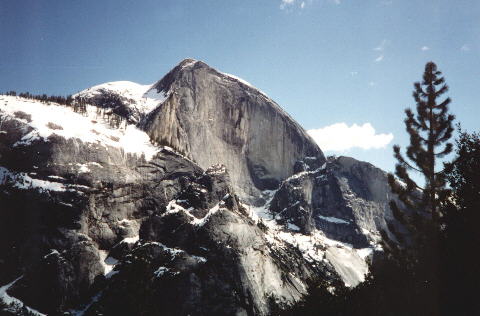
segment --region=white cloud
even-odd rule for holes
[[[376,82],[371,81],[367,84],[372,87],[375,86],[376,86]]]
[[[384,57],[384,55],[382,55],[378,56],[375,60],[375,62],[379,62],[383,61]]]
[[[294,4],[296,0],[282,0],[280,5],[280,9],[286,9],[294,5]]]
[[[470,51],[470,47],[466,44],[464,44],[461,48],[460,47],[461,51]]]
[[[281,0],[280,9],[285,10],[290,10],[296,7],[302,9],[303,9],[306,7],[307,3],[306,1],[294,0]]]
[[[422,52],[423,51],[427,51],[431,49],[427,46],[425,46],[421,47]]]
[[[327,126],[323,128],[307,130],[308,134],[314,139],[323,151],[345,151],[352,148],[373,149],[385,148],[393,139],[393,133],[383,134],[376,134],[376,131],[370,123],[366,123],[362,125],[353,124],[352,126],[349,126],[345,123],[335,123],[335,124]]]
[[[334,3],[338,5],[340,5],[341,4],[341,0],[333,0]]]
[[[386,47],[387,43],[388,45],[388,40],[384,39],[378,46],[373,49],[376,51],[384,51]]]

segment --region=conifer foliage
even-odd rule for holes
[[[451,99],[441,97],[449,90],[444,79],[434,62],[428,62],[425,67],[422,82],[415,82],[413,96],[416,103],[416,114],[410,109],[405,110],[406,116],[405,123],[407,131],[410,137],[410,143],[406,150],[406,158],[401,152],[400,146],[394,145],[394,154],[397,160],[395,175],[405,184],[398,183],[393,174],[389,174],[389,182],[393,192],[397,194],[408,209],[413,210],[415,214],[428,214],[435,223],[440,219],[440,202],[446,197],[447,193],[445,186],[446,181],[442,170],[436,170],[437,160],[452,152],[452,145],[449,141],[452,135],[454,115],[448,114],[448,109]],[[425,180],[425,184],[422,188],[409,176],[409,170],[421,173]],[[401,217],[398,207],[392,200],[391,206],[396,217]]]

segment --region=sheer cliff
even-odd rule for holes
[[[183,153],[204,168],[217,163],[224,163],[229,171],[233,183],[240,195],[245,198],[258,195],[259,190],[272,189],[276,188],[280,181],[293,174],[293,166],[299,160],[311,156],[324,160],[321,150],[299,125],[273,101],[264,94],[241,79],[219,72],[202,62],[186,59],[152,87],[158,93],[163,93],[169,97],[145,119],[143,126],[152,139],[161,144],[166,144]]]

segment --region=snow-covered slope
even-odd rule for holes
[[[88,104],[86,113],[82,114],[74,112],[72,107],[68,107],[55,104],[46,104],[35,100],[31,100],[12,96],[4,96],[0,95],[0,110],[2,113],[2,120],[12,119],[16,119],[25,124],[23,128],[28,128],[29,132],[27,133],[17,142],[12,146],[27,146],[36,140],[48,141],[49,137],[54,134],[69,139],[77,139],[85,143],[95,144],[105,146],[109,146],[122,149],[127,153],[143,155],[149,160],[159,150],[151,144],[149,136],[135,126],[130,124],[125,124],[118,128],[111,127],[108,121],[97,111],[97,107]]]
[[[153,84],[147,85],[143,85],[128,81],[117,81],[115,82],[110,82],[94,86],[76,93],[73,97],[79,97],[87,99],[90,103],[94,103],[98,100],[101,100],[103,97],[112,95],[117,96],[124,106],[131,110],[129,118],[138,123],[145,115],[153,110],[163,102],[168,96],[168,91],[157,91],[153,86]]]
[[[277,220],[283,217],[270,210],[272,200],[277,191],[264,191],[264,197],[268,200],[264,206],[256,207],[245,205],[255,223],[260,223],[268,228],[266,237],[273,248],[292,247],[299,249],[305,260],[315,265],[323,264],[327,264],[331,266],[341,278],[347,287],[355,286],[364,281],[364,279],[369,270],[368,265],[372,258],[373,252],[379,249],[379,245],[375,243],[363,248],[356,248],[351,244],[341,241],[333,239],[327,237],[323,231],[315,228],[308,234],[302,233],[299,227],[291,222],[287,222],[284,226]]]

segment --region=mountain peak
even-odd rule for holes
[[[326,159],[318,146],[295,120],[290,117],[281,107],[256,88],[247,82],[235,76],[223,73],[200,61],[184,59],[159,81],[152,86],[156,93],[162,93],[170,97],[145,118],[143,128],[157,144],[165,144],[184,154],[203,168],[219,163],[224,163],[229,171],[234,186],[240,197],[255,200],[261,190],[278,188],[279,182],[293,174],[293,168],[296,162],[306,157],[315,157],[322,163]]]
[[[176,67],[187,67],[193,65],[198,62],[198,60],[191,58],[186,58],[182,60]]]
[[[170,87],[181,75],[185,70],[189,69],[198,64],[202,64],[207,65],[195,59],[190,58],[186,58],[179,63],[172,69],[161,79],[154,84],[153,83],[152,89],[155,89],[159,93],[163,91],[166,92],[170,89]]]

